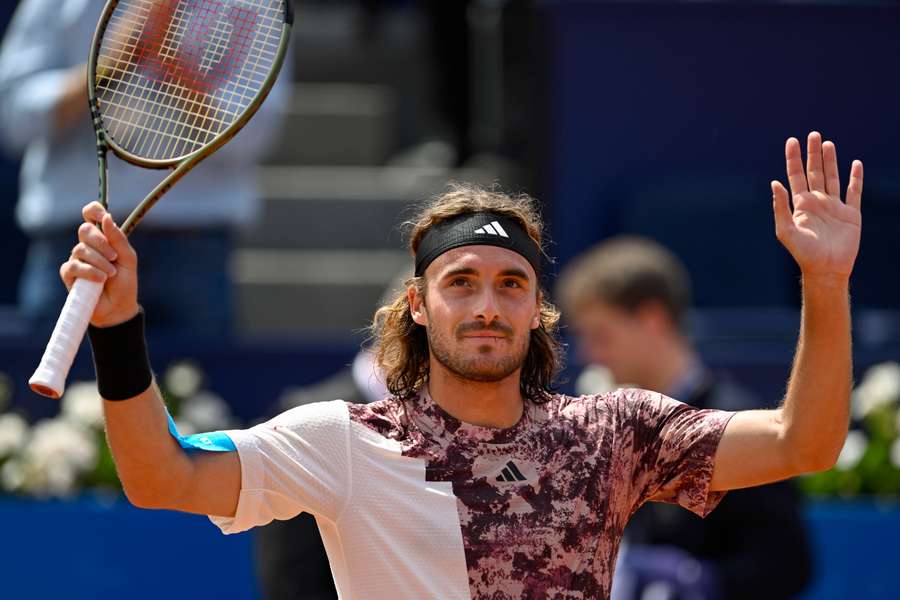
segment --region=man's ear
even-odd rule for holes
[[[537,295],[536,307],[530,326],[532,330],[539,328],[541,324],[541,312],[543,300],[543,294],[539,291]]]
[[[407,292],[408,301],[412,318],[415,323],[426,327],[428,323],[427,314],[424,303],[424,294],[419,294],[417,285],[412,285],[408,287]]]
[[[672,331],[675,327],[671,317],[668,311],[661,302],[654,300],[649,300],[645,302],[635,311],[635,315],[641,323],[643,327],[658,335]]]

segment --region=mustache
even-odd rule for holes
[[[491,323],[486,324],[478,322],[472,322],[459,325],[456,329],[456,335],[459,336],[472,332],[480,332],[489,331],[502,333],[507,336],[511,336],[513,332],[509,326],[493,320]]]

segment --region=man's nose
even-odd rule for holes
[[[475,309],[475,318],[490,324],[498,315],[498,306],[495,295],[494,290],[486,287],[480,294]]]

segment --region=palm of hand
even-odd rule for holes
[[[794,228],[788,232],[784,243],[799,264],[809,273],[832,274],[849,277],[858,252],[861,234],[861,214],[859,210],[845,204],[840,199],[818,192],[806,192],[793,196],[794,211],[792,217]]]
[[[804,174],[798,141],[792,137],[786,144],[786,157],[788,177],[792,193],[793,211],[789,206],[787,190],[777,181],[772,184],[777,237],[790,252],[806,276],[849,277],[858,252],[861,234],[861,218],[860,205],[862,186],[862,163],[854,160],[845,203],[841,201],[835,148],[831,142],[822,143],[819,133],[814,132],[809,135],[807,168]]]

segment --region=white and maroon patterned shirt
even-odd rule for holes
[[[425,393],[408,402],[389,399],[362,406],[336,401],[298,407],[249,430],[226,432],[239,450],[243,484],[234,518],[210,517],[227,534],[307,512],[316,516],[340,597],[344,600],[419,600],[608,599],[619,542],[627,520],[645,500],[671,501],[705,517],[723,496],[709,491],[716,447],[732,413],[696,409],[658,394],[637,390],[620,390],[606,395],[575,397],[556,395],[545,405],[528,402],[520,422],[505,430],[465,424],[444,411]]]

